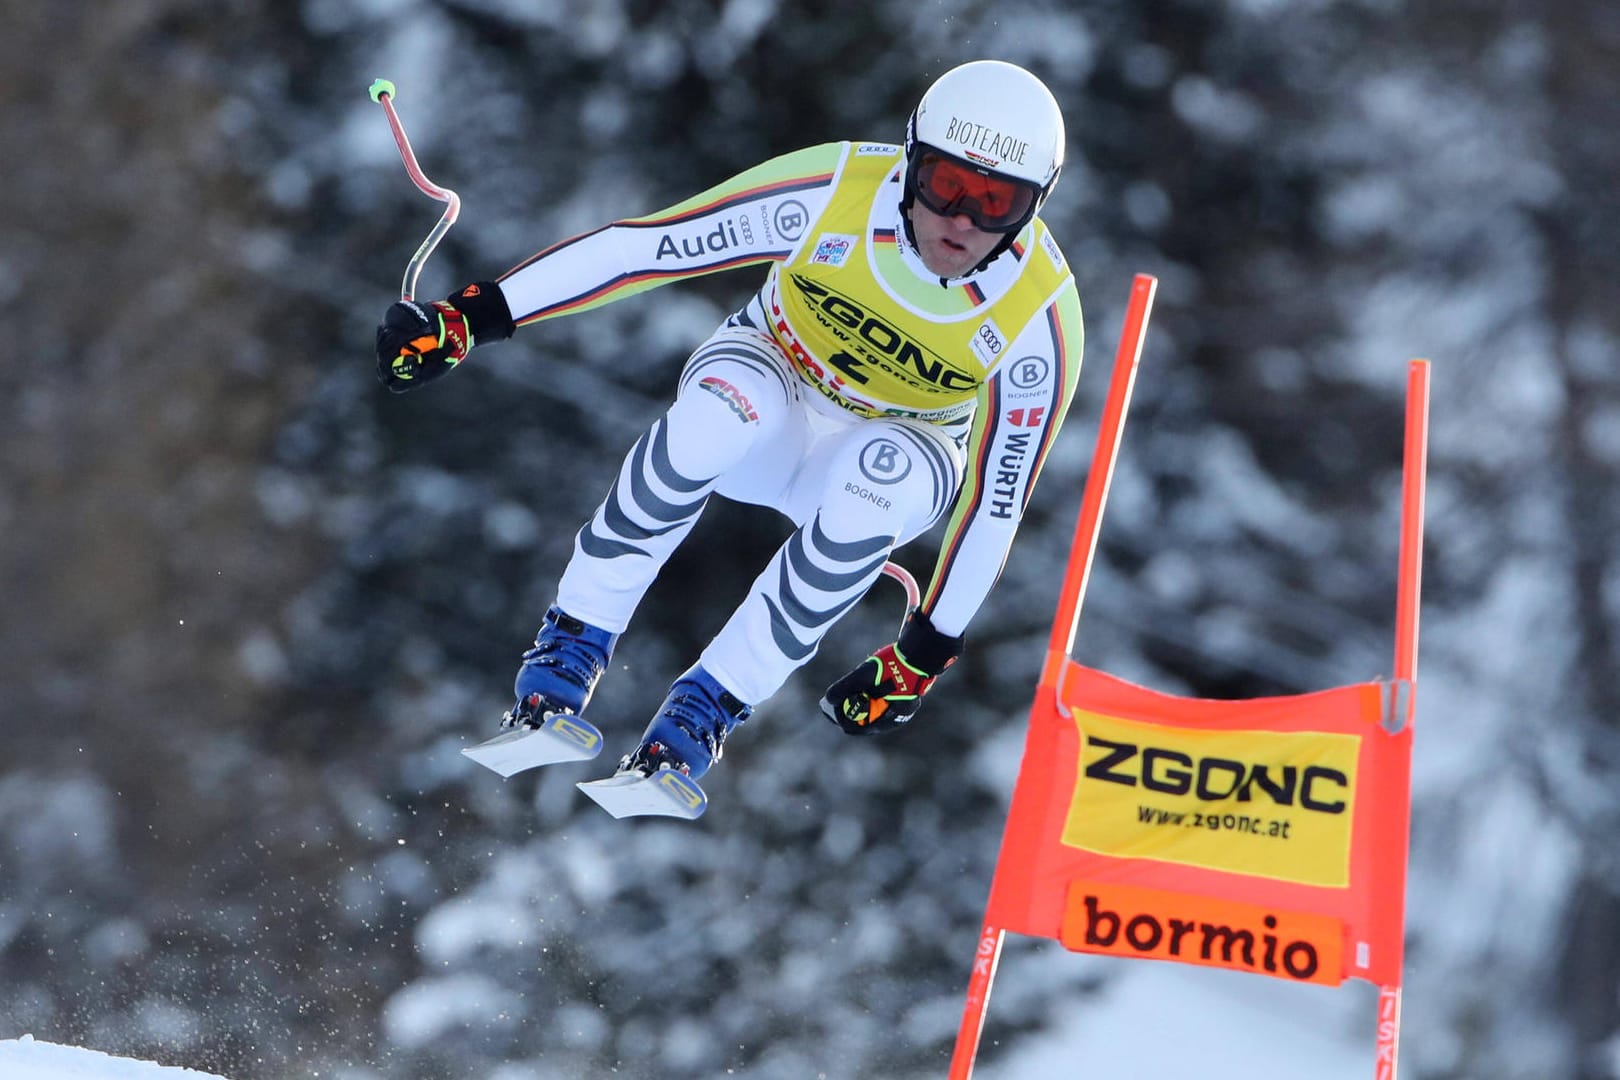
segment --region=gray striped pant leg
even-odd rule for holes
[[[558,585],[557,602],[567,613],[601,628],[620,634],[662,567],[694,526],[710,493],[728,470],[744,459],[754,444],[784,422],[789,399],[780,369],[766,360],[761,350],[766,347],[755,331],[723,329],[699,347],[685,367],[677,397],[665,414],[632,446],[602,504],[576,536],[573,555]]]
[[[745,600],[702,655],[703,667],[744,702],[757,705],[774,693],[792,672],[813,657],[824,635],[874,584],[894,547],[922,533],[948,509],[960,479],[961,463],[949,440],[910,422],[870,421],[849,428],[823,479],[820,505],[815,515],[789,538],[753,584]]]

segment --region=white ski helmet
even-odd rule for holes
[[[958,65],[937,79],[920,100],[908,123],[905,145],[907,172],[903,206],[909,209],[915,199],[918,164],[929,148],[967,165],[985,176],[1011,179],[1029,187],[1036,196],[1010,228],[1015,233],[1033,217],[1052,190],[1063,165],[1066,141],[1063,117],[1057,101],[1042,81],[1024,68],[1003,61],[981,60]],[[992,231],[1007,231],[999,225]]]

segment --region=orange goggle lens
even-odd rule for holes
[[[992,232],[1011,232],[1026,223],[1032,211],[1038,192],[1034,185],[984,172],[925,146],[919,150],[913,166],[912,185],[917,199],[926,209],[943,216],[966,214],[978,228]]]

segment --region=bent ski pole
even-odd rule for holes
[[[903,567],[892,561],[888,561],[882,568],[882,573],[892,578],[901,584],[906,593],[907,603],[907,612],[920,606],[920,590],[914,577]]]
[[[459,216],[461,198],[453,190],[439,186],[429,179],[421,168],[392,101],[397,92],[394,83],[378,77],[369,88],[370,98],[382,106],[403,162],[411,179],[424,194],[447,204],[441,218],[421,244],[408,265],[402,281],[401,300],[413,300],[419,275],[425,262]],[[887,562],[882,571],[901,584],[906,592],[908,611],[920,604],[920,591],[914,578],[904,568],[893,562]]]
[[[369,88],[370,98],[383,108],[405,167],[415,185],[429,197],[447,204],[438,222],[419,247],[407,266],[401,286],[401,300],[414,300],[418,277],[425,262],[459,216],[460,198],[454,191],[434,184],[422,171],[393,104],[396,88],[391,81],[378,77]]]

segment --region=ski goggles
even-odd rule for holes
[[[981,230],[994,233],[1013,232],[1023,227],[1032,216],[1041,190],[1032,183],[986,172],[929,146],[918,144],[910,165],[908,183],[917,201],[933,213],[947,217],[964,214]]]

